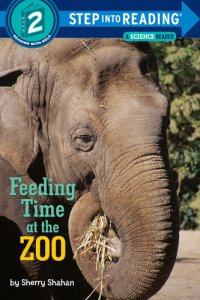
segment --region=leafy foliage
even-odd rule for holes
[[[156,43],[152,45],[155,51],[158,61],[160,79],[162,88],[171,103],[171,118],[170,129],[168,135],[170,162],[173,169],[178,175],[178,198],[180,202],[180,220],[182,229],[194,229],[200,226],[200,39],[179,39],[172,43]]]

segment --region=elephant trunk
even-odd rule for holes
[[[114,260],[105,270],[104,275],[104,283],[103,294],[106,298],[118,300],[147,299],[157,292],[166,281],[171,271],[175,261],[178,243],[178,210],[175,192],[173,191],[166,165],[161,155],[150,154],[133,159],[127,161],[126,167],[120,170],[120,163],[113,170],[110,176],[105,176],[105,182],[100,183],[100,197],[101,203],[99,204],[91,193],[85,194],[76,204],[71,213],[69,224],[70,238],[74,252],[80,244],[78,238],[83,235],[85,230],[89,224],[99,212],[103,211],[108,218],[112,221],[113,227],[120,241],[120,255],[118,260]],[[83,255],[80,252],[77,257],[77,262],[84,276],[93,287],[97,286],[97,279],[98,275],[95,268],[95,255],[90,253]]]

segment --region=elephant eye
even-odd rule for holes
[[[80,139],[82,142],[86,143],[90,143],[92,140],[92,136],[86,135],[81,135],[76,137],[78,138],[76,139]]]
[[[72,136],[72,143],[74,147],[78,150],[84,151],[86,152],[92,150],[94,146],[96,139],[96,138],[92,131],[88,128],[80,128],[75,131]]]

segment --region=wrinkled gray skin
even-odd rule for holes
[[[78,40],[68,39],[55,41],[40,49],[24,49],[7,40],[0,40],[0,134],[1,174],[6,186],[5,190],[9,192],[9,177],[16,173],[28,182],[41,182],[43,175],[52,178],[55,182],[72,183],[77,184],[76,197],[77,202],[72,209],[69,220],[69,233],[73,252],[80,246],[80,238],[88,225],[99,212],[105,214],[111,221],[115,236],[117,254],[112,253],[113,262],[106,268],[103,293],[106,298],[112,300],[146,300],[160,289],[167,279],[175,261],[178,242],[178,210],[176,197],[170,175],[166,142],[166,131],[169,121],[169,111],[168,102],[159,90],[155,58],[146,43],[128,44],[116,39],[102,39]],[[67,261],[55,264],[34,262],[23,264],[21,276],[41,279],[57,277],[72,281],[75,277],[76,289],[69,292],[69,288],[61,288],[57,291],[43,290],[39,289],[33,297],[29,289],[24,297],[48,299],[51,292],[55,295],[55,299],[66,299],[68,293],[74,295],[74,299],[84,299],[88,292],[81,285],[84,280],[72,260],[72,255],[68,244]],[[10,229],[9,233],[13,238],[25,232],[25,225],[20,210],[19,199],[7,199],[5,192],[2,196],[1,214],[3,226]],[[76,259],[82,273],[92,287],[97,287],[99,274],[95,271],[95,255],[79,254]],[[66,207],[66,218],[60,220],[61,234],[67,237],[67,221],[71,208],[63,199],[39,199],[40,203],[55,201],[55,206],[61,201]]]

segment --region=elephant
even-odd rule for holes
[[[75,263],[72,256],[80,245],[80,238],[97,215],[104,214],[110,221],[117,243],[117,255],[104,271],[103,296],[110,300],[145,300],[150,298],[164,285],[170,274],[176,259],[179,236],[179,222],[178,205],[169,163],[167,145],[167,130],[169,123],[170,106],[162,92],[159,83],[156,59],[149,43],[127,43],[120,39],[56,39],[46,46],[38,49],[25,49],[7,39],[1,39],[0,44],[0,155],[4,166],[1,174],[2,180],[15,173],[26,178],[27,182],[41,183],[43,177],[47,177],[58,183],[76,183],[76,196],[72,206],[61,197],[41,198],[41,202],[65,205],[66,214],[64,219],[60,220],[60,228],[67,241],[67,258],[66,262],[40,264],[36,263],[22,265],[27,278],[65,277],[76,278],[77,287],[72,292],[74,300],[83,299],[90,289],[89,285],[100,294],[100,288],[96,281],[98,276],[95,266],[96,257],[94,253],[77,254]],[[50,294],[54,294],[54,299],[66,299],[68,288],[59,288],[54,291],[47,290],[41,297],[41,289],[33,296],[43,299],[50,299]],[[3,223],[13,222],[23,234],[24,226],[21,216],[13,218],[2,206],[1,213],[7,220]],[[4,199],[10,203],[13,199]],[[32,298],[31,291],[27,298]]]

